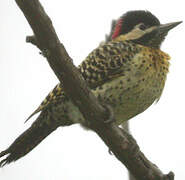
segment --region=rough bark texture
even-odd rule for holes
[[[96,132],[102,139],[116,157],[124,164],[137,180],[173,180],[174,176],[172,172],[166,175],[165,175],[153,164],[148,160],[140,150],[136,142],[133,138],[127,131],[116,126],[115,122],[109,123],[105,123],[105,121],[110,115],[104,107],[100,105],[89,89],[74,65],[73,66],[72,61],[64,47],[60,42],[53,27],[50,19],[45,12],[38,0],[16,0],[17,5],[18,5],[24,14],[32,29],[34,33],[34,37],[27,38],[27,41],[31,42],[36,45],[42,51],[51,67],[55,73],[59,80],[63,85],[67,94],[70,96],[73,101],[79,108],[82,113],[90,126],[90,128]]]

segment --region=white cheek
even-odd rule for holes
[[[127,40],[131,40],[138,39],[144,35],[145,34],[152,32],[156,27],[155,26],[150,28],[145,30],[146,31],[141,30],[138,28],[133,29],[132,31],[125,35],[125,39]]]
[[[132,40],[137,39],[141,37],[145,34],[145,32],[140,30],[141,29],[135,29],[133,30],[126,35],[126,39],[128,40]]]

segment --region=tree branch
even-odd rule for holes
[[[88,123],[91,129],[95,131],[102,139],[109,148],[114,154],[128,169],[135,177],[138,180],[173,180],[174,176],[172,172],[166,175],[165,175],[153,164],[148,160],[146,158],[139,148],[132,136],[125,130],[120,128],[114,123],[105,123],[105,121],[109,115],[107,112],[106,108],[99,104],[98,100],[93,95],[75,66],[72,63],[71,59],[68,54],[63,45],[61,44],[53,27],[50,19],[39,2],[38,0],[16,0],[16,2],[24,14],[32,29],[34,33],[34,37],[28,38],[27,37],[27,41],[31,42],[39,48],[47,58],[49,64],[58,78],[61,83],[63,84],[65,91],[70,97],[76,106],[78,106],[81,112]]]

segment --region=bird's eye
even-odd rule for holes
[[[148,27],[144,24],[140,24],[139,27],[140,30],[144,30]]]

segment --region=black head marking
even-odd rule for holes
[[[112,34],[112,39],[114,39],[118,37],[119,36],[123,35],[123,39],[125,36],[125,40],[129,40],[135,43],[155,48],[160,48],[161,43],[162,43],[168,33],[168,31],[175,27],[179,24],[183,22],[181,21],[172,23],[164,24],[160,24],[160,22],[157,17],[152,14],[151,12],[142,10],[138,10],[136,11],[130,11],[122,15],[119,19],[114,27],[114,30]]]
[[[121,30],[120,34],[125,34],[132,30],[136,25],[142,23],[146,26],[149,27],[153,26],[157,26],[160,25],[160,22],[157,17],[154,16],[151,12],[142,10],[137,10],[139,11],[130,11],[126,13],[122,16],[121,17],[122,21],[123,21]]]

